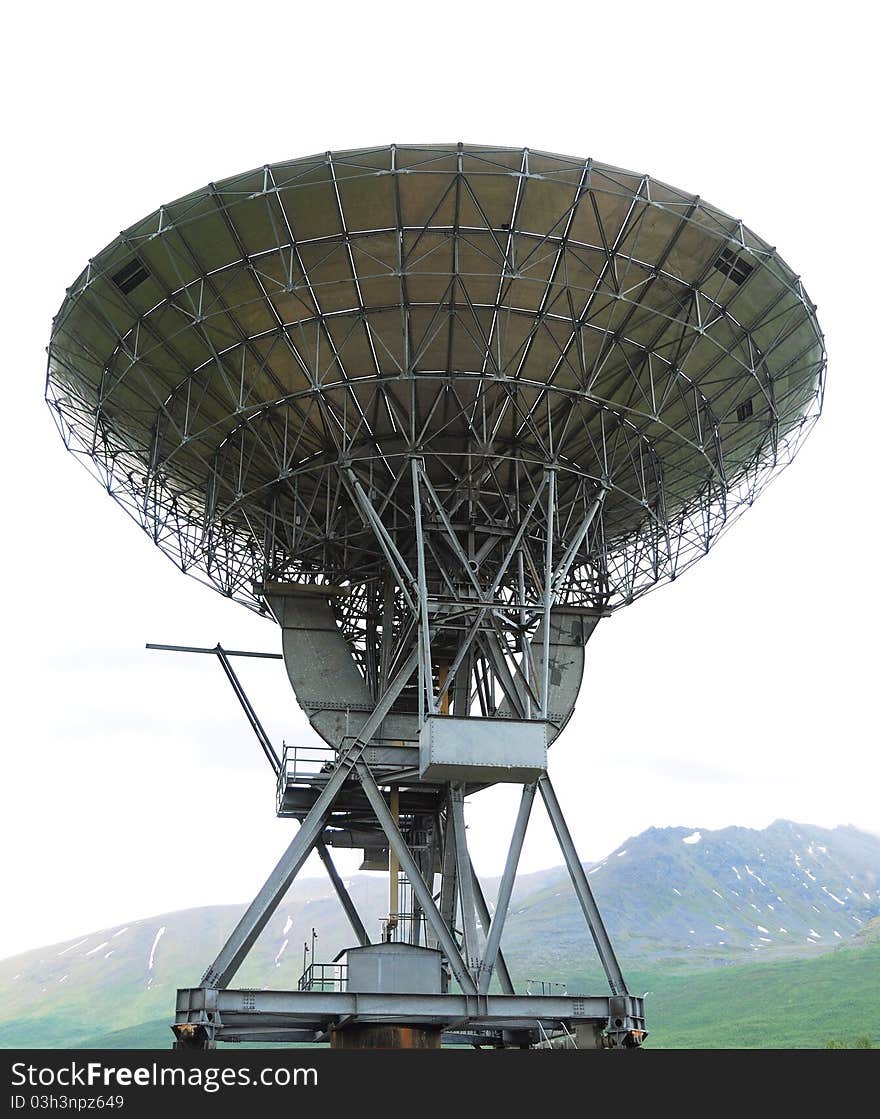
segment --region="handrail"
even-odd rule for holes
[[[545,979],[526,979],[526,994],[530,996],[537,993],[533,988],[539,988],[540,995],[551,995],[558,993],[564,996],[568,994],[567,987],[567,983]],[[555,993],[554,989],[559,989]]]
[[[323,772],[328,772],[334,767],[339,753],[333,748],[324,744],[317,745],[313,744],[307,745],[296,744],[289,746],[283,742],[281,759],[277,773],[276,801],[279,809],[283,802],[284,795],[288,785],[311,780]]]
[[[302,991],[321,991],[342,992],[346,990],[347,978],[347,963],[312,963],[305,970],[299,980],[297,990]]]

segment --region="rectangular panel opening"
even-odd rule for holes
[[[149,272],[137,259],[133,259],[111,276],[112,281],[122,293],[127,295],[149,277]]]
[[[721,251],[713,266],[723,273],[737,285],[741,285],[754,270],[754,266],[741,258],[729,247],[725,246]]]

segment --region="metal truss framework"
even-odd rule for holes
[[[646,1034],[643,1001],[629,993],[548,775],[524,786],[494,910],[490,911],[468,852],[463,810],[466,788],[457,782],[439,786],[418,785],[407,772],[409,757],[391,765],[369,765],[364,759],[368,737],[400,685],[401,674],[358,737],[322,775],[284,777],[284,792],[295,806],[283,813],[301,818],[301,828],[197,987],[179,991],[175,1030],[182,1044],[205,1046],[220,1040],[325,1041],[332,1031],[352,1026],[394,1021],[442,1029],[446,1039],[499,1047],[533,1045],[549,1038],[588,1038],[587,1047],[637,1046]],[[368,932],[333,863],[328,847],[364,844],[365,849],[385,842],[405,878],[392,880],[403,901],[392,900],[393,914],[384,928],[387,939],[440,949],[452,989],[426,995],[357,992],[333,983],[331,990],[306,983],[296,992],[259,992],[229,989],[229,984],[312,850],[318,850],[360,946],[371,943]],[[531,807],[538,791],[545,805],[612,994],[603,996],[517,994],[500,945]],[[384,795],[378,781],[390,790]]]
[[[359,944],[370,943],[366,928],[332,861],[329,848],[353,846],[388,858],[391,888],[386,938],[439,949],[450,979],[465,998],[466,1013],[450,993],[410,1003],[407,1025],[431,1024],[480,1045],[538,1044],[542,1038],[589,1029],[590,1044],[636,1045],[644,1035],[643,1009],[630,995],[546,770],[524,785],[494,912],[490,912],[468,851],[464,814],[464,797],[482,787],[469,769],[467,781],[431,781],[420,777],[418,740],[427,720],[456,714],[479,725],[482,716],[550,726],[558,733],[571,711],[551,712],[551,696],[575,664],[571,704],[581,679],[578,664],[555,659],[551,636],[554,604],[566,581],[573,556],[590,531],[606,495],[601,487],[569,534],[563,554],[528,557],[537,602],[512,601],[501,590],[504,573],[513,566],[524,580],[526,541],[539,508],[553,525],[556,473],[548,470],[521,519],[519,531],[497,548],[497,571],[490,589],[481,588],[450,511],[431,484],[422,459],[413,456],[406,471],[415,556],[403,557],[353,471],[347,481],[401,595],[384,603],[385,622],[400,605],[400,616],[382,628],[375,649],[368,638],[360,664],[367,679],[375,665],[376,701],[357,731],[327,751],[325,764],[308,772],[285,759],[279,771],[279,814],[300,819],[300,830],[196,989],[179,993],[178,1036],[203,1044],[232,1037],[325,1037],[330,1030],[377,1022],[376,1012],[351,1011],[344,999],[303,1000],[297,991],[286,995],[281,1009],[257,1008],[250,993],[232,992],[220,1003],[212,992],[225,991],[310,853],[319,851]],[[538,792],[543,800],[611,991],[609,996],[573,1002],[562,997],[533,1005],[529,996],[517,995],[500,944],[532,805]],[[268,758],[275,756],[221,649],[216,652]],[[410,721],[407,739],[388,746],[381,729],[393,712]],[[476,766],[484,784],[492,784],[498,770]],[[394,1020],[390,1002],[379,1018]],[[266,591],[270,605],[277,600],[278,588]],[[489,998],[493,977],[502,991]],[[404,875],[403,897],[397,869]]]
[[[534,152],[458,147],[386,148],[326,155],[260,169],[165,206],[108,246],[72,286],[52,329],[47,396],[65,441],[177,565],[251,607],[261,608],[258,586],[270,579],[346,585],[364,601],[385,596],[378,556],[354,492],[361,486],[403,553],[412,525],[401,502],[413,454],[422,457],[427,481],[457,518],[509,540],[551,468],[556,475],[553,548],[578,524],[601,488],[607,493],[593,530],[576,546],[562,595],[568,603],[612,610],[685,570],[792,457],[820,411],[825,361],[821,332],[801,283],[773,250],[739,222],[657,181],[597,163]],[[472,556],[482,591],[493,582],[497,566]],[[551,522],[533,520],[528,550],[541,550]],[[516,597],[518,572],[512,569],[503,584]]]

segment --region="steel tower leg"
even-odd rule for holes
[[[624,995],[628,993],[624,978],[575,847],[548,775],[546,773],[539,778],[538,785],[563,855],[577,896],[591,933],[602,964],[614,995]]]
[[[339,764],[313,807],[302,823],[298,832],[271,874],[248,908],[212,965],[202,977],[200,986],[222,989],[228,985],[277,907],[313,848],[317,838],[323,830],[335,797],[350,774],[353,764],[349,758]]]
[[[498,959],[500,966],[504,966],[500,956],[500,942],[504,924],[508,911],[517,868],[536,791],[536,784],[524,785],[524,787],[505,866],[500,884],[495,913],[487,932],[487,947],[480,974],[479,983],[479,993],[487,993],[490,985],[492,973]]]
[[[491,922],[491,917],[481,885],[470,859],[475,899],[477,906],[477,911],[484,933],[488,933]],[[507,966],[499,946],[496,959],[497,970],[502,990],[505,994],[514,994],[514,986]],[[483,994],[488,992],[488,983],[485,992],[482,987],[482,969],[485,963],[484,959],[479,972],[480,981],[478,987],[478,993]]]
[[[472,871],[467,846],[463,807],[464,798],[461,786],[453,785],[450,791],[449,801],[451,810],[451,822],[454,836],[457,878],[459,886],[459,897],[464,943],[464,954],[468,968],[472,975],[476,975],[480,961],[480,948],[476,925],[476,912]]]
[[[454,925],[457,897],[457,887],[455,845],[448,794],[446,800],[446,819],[441,830],[438,826],[441,848],[441,878],[439,900],[439,908],[444,925],[452,931]],[[434,947],[439,944],[434,937]]]

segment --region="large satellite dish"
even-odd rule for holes
[[[375,801],[375,777],[402,798],[393,825],[412,838],[426,818],[436,820],[437,860],[450,873],[445,844],[465,844],[454,797],[502,779],[540,788],[552,816],[559,811],[540,755],[570,718],[583,672],[585,644],[600,617],[686,570],[791,459],[820,413],[825,365],[822,332],[800,279],[767,242],[705,201],[650,178],[596,162],[535,151],[460,145],[389,146],[325,154],[271,165],[216,183],[162,207],[108,244],[72,285],[52,326],[47,397],[66,443],[180,568],[280,622],[287,669],[300,702],[345,773],[330,803],[344,814],[346,783],[359,778],[376,813],[376,836],[393,854],[397,842]],[[430,933],[463,992],[486,989],[500,951],[491,934],[481,956],[467,869],[459,850],[457,895],[465,942]],[[332,785],[282,768],[279,804],[308,830],[317,799],[293,792]],[[208,971],[201,989],[224,989],[253,928]],[[627,992],[613,955],[587,914],[615,996]],[[637,1038],[641,1009],[631,1002],[612,1038]],[[323,816],[299,846],[342,842]],[[403,869],[428,883],[435,863],[410,864]],[[587,894],[569,863],[586,914]],[[412,903],[429,917],[430,895]]]

